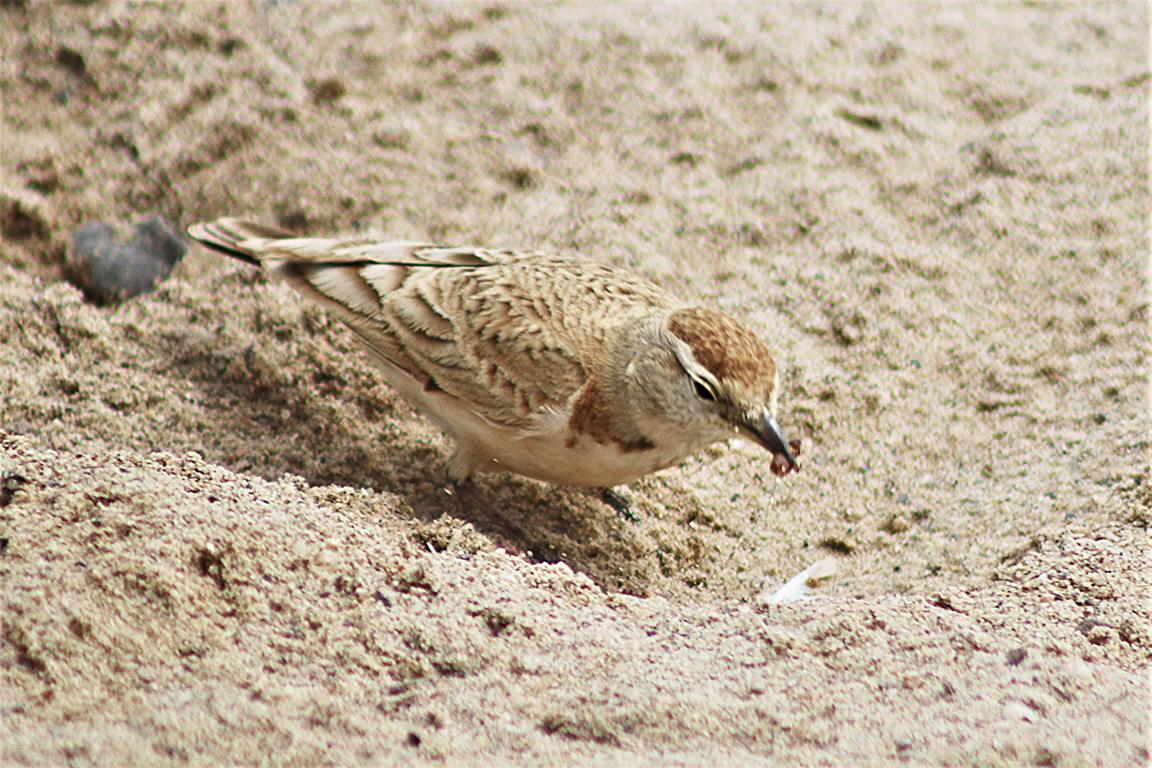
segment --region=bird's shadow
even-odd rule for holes
[[[407,407],[379,379],[355,380],[355,375],[320,361],[298,361],[288,368],[267,357],[269,350],[259,345],[190,344],[170,353],[169,371],[201,390],[200,402],[212,404],[203,415],[207,432],[197,447],[207,460],[235,470],[274,479],[290,472],[314,486],[364,487],[403,498],[415,519],[429,524],[446,515],[469,523],[499,546],[540,562],[562,562],[587,575],[605,590],[648,595],[660,571],[634,522],[627,520],[591,491],[555,487],[507,474],[487,475],[452,491],[443,470],[451,446],[428,428],[426,439],[411,437],[412,430],[398,428],[406,420],[424,418]],[[304,383],[284,371],[313,366]]]

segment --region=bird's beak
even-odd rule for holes
[[[761,445],[772,453],[776,457],[782,457],[787,464],[788,470],[794,471],[799,469],[795,456],[774,417],[766,409],[758,414],[751,414],[739,425],[742,432],[748,437]]]

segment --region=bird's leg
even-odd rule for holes
[[[466,483],[472,476],[472,472],[476,470],[476,456],[457,444],[456,449],[445,467],[445,475],[450,485],[457,488]]]
[[[444,489],[448,495],[456,495],[471,485],[470,479],[475,467],[475,456],[458,445],[445,467],[445,479],[447,484]]]
[[[635,523],[639,522],[639,518],[631,509],[631,501],[628,496],[623,493],[612,488],[602,488],[600,494],[601,500],[615,511],[620,517],[628,522]]]

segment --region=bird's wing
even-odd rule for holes
[[[232,219],[191,226],[188,233],[208,246],[263,266],[333,312],[352,329],[370,351],[424,383],[424,388],[452,395],[486,421],[532,433],[566,414],[604,347],[602,317],[605,301],[626,312],[663,303],[667,297],[656,288],[589,262],[486,249],[364,239],[297,238],[277,230]]]

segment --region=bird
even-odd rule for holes
[[[331,312],[350,329],[396,392],[440,427],[456,446],[445,468],[449,482],[462,485],[479,473],[503,471],[558,485],[611,489],[678,463],[713,444],[738,436],[764,447],[772,456],[770,468],[778,477],[799,470],[800,441],[787,441],[776,418],[780,373],[769,347],[744,325],[721,311],[684,302],[636,274],[575,256],[361,237],[301,237],[287,231],[233,217],[189,225],[188,236],[210,248],[262,268]]]

